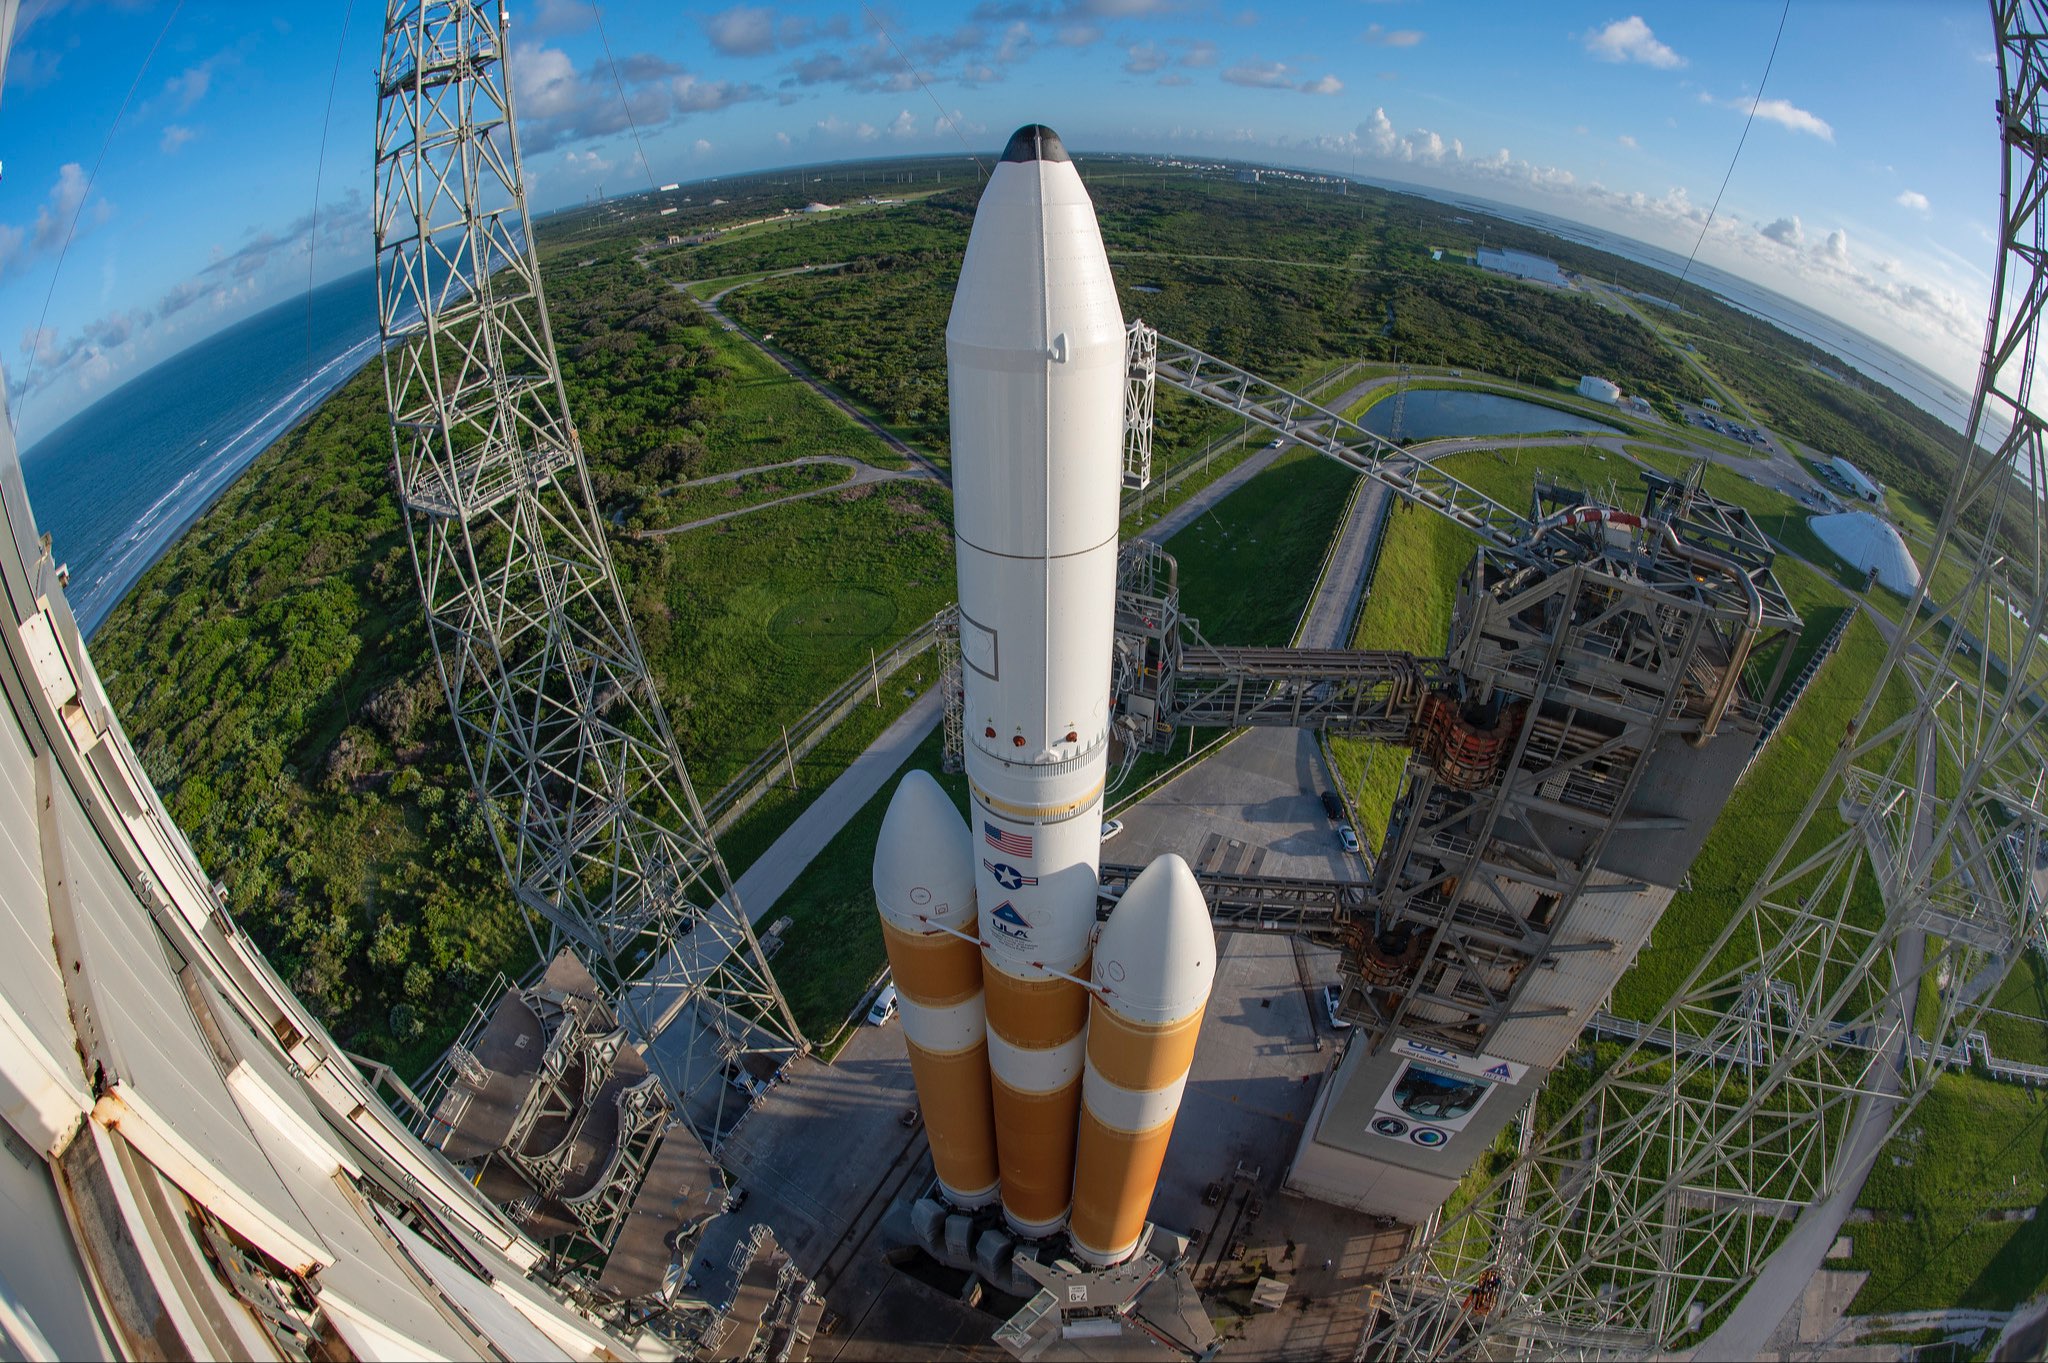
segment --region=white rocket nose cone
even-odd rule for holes
[[[951,926],[974,905],[974,867],[967,824],[949,796],[929,773],[914,770],[901,781],[887,811],[877,843],[872,880],[878,904],[886,915],[928,917]]]
[[[1019,130],[984,187],[965,254],[947,332],[949,343],[998,352],[1027,352],[1065,364],[1097,345],[1113,347],[1120,370],[1123,342],[1123,322],[1094,210],[1082,179],[1054,133],[1036,124]]]
[[[1205,899],[1193,872],[1178,855],[1168,853],[1154,860],[1130,885],[1100,933],[1094,952],[1094,984],[1106,991],[1105,1004],[1126,1019],[1139,1022],[1164,1022],[1184,1017],[1207,1001],[1216,965],[1215,935]]]

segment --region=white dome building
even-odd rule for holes
[[[1581,377],[1577,386],[1577,393],[1581,396],[1611,405],[1618,404],[1621,394],[1619,386],[1607,379],[1597,376],[1587,375]]]
[[[1921,572],[1895,526],[1869,512],[1848,512],[1809,518],[1809,525],[1828,547],[1854,567],[1865,572],[1875,570],[1879,584],[1902,596],[1908,596],[1920,585]]]

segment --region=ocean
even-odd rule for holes
[[[318,288],[308,297],[303,294],[234,325],[146,371],[39,440],[22,454],[23,474],[38,524],[52,539],[55,558],[70,567],[69,603],[89,636],[136,581],[251,461],[379,352],[374,271],[366,269]]]

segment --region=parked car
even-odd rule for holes
[[[1121,820],[1113,819],[1103,822],[1101,830],[1101,841],[1106,842],[1112,839],[1122,832],[1124,826]]]
[[[1351,1022],[1342,1018],[1338,1010],[1342,992],[1341,987],[1334,985],[1325,985],[1322,991],[1329,1025],[1334,1030],[1345,1030],[1354,1026]]]
[[[1333,791],[1324,791],[1321,795],[1321,801],[1327,816],[1334,822],[1340,820],[1343,815],[1343,806],[1338,796]]]
[[[1352,826],[1348,824],[1343,824],[1338,827],[1338,835],[1340,843],[1345,851],[1351,853],[1359,853],[1361,849],[1360,843]]]
[[[898,1000],[898,992],[894,984],[887,984],[879,993],[867,1013],[866,1020],[869,1025],[882,1025],[889,1021],[897,1012]]]

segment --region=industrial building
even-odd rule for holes
[[[1834,456],[1816,466],[1820,472],[1842,489],[1861,499],[1874,504],[1881,503],[1883,498],[1883,487],[1841,456]]]
[[[1612,381],[1598,376],[1586,375],[1580,378],[1577,387],[1578,394],[1583,397],[1611,405],[1618,405],[1621,399],[1621,388]]]
[[[1544,257],[1518,250],[1486,247],[1477,252],[1476,259],[1480,268],[1531,282],[1562,288],[1566,282],[1556,262]]]

